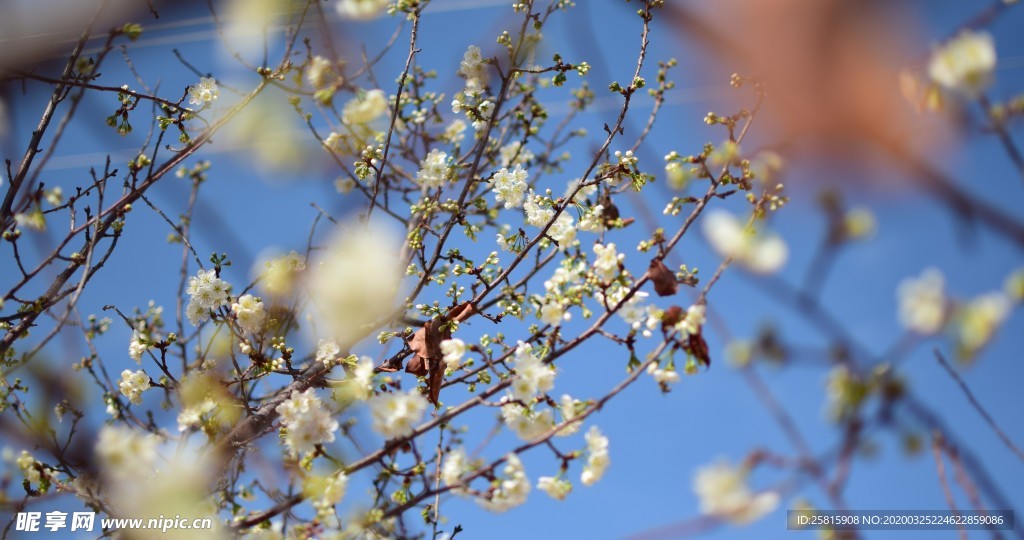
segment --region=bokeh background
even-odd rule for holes
[[[899,95],[895,72],[900,66],[921,71],[932,47],[994,4],[940,0],[885,2],[708,2],[671,0],[654,22],[646,74],[651,81],[656,60],[679,59],[671,78],[677,82],[639,154],[641,168],[659,177],[639,195],[619,202],[626,216],[652,212],[658,223],[673,223],[659,212],[672,194],[664,180],[662,156],[673,150],[688,155],[725,138],[725,131],[702,122],[707,112],[730,113],[753,102],[749,92],[729,88],[729,74],[762,75],[770,82],[768,106],[743,148],[772,148],[783,154],[789,164],[783,177],[791,203],[769,222],[788,242],[791,257],[777,276],[759,277],[731,268],[708,297],[714,317],[707,334],[714,364],[663,393],[646,377],[614,400],[593,420],[610,438],[612,466],[595,488],[578,487],[560,503],[535,490],[523,506],[497,516],[457,497],[445,497],[442,511],[466,538],[676,538],[698,532],[709,538],[811,538],[818,533],[785,531],[785,512],[798,498],[826,508],[831,503],[812,481],[785,471],[760,468],[751,479],[756,489],[787,488],[780,510],[743,529],[701,518],[692,486],[695,469],[722,457],[737,462],[757,447],[795,456],[793,445],[744,377],[726,361],[726,345],[773,327],[799,354],[782,366],[759,362],[753,369],[801,430],[815,456],[834,454],[842,435],[826,414],[825,387],[831,341],[807,315],[778,299],[801,285],[826,236],[828,223],[819,203],[823,191],[835,192],[849,205],[871,208],[878,226],[873,237],[840,249],[821,288],[820,302],[858,343],[878,358],[894,358],[911,391],[956,437],[954,443],[984,469],[1000,501],[987,500],[993,508],[1024,509],[1024,465],[985,423],[933,357],[933,347],[953,356],[946,338],[907,340],[897,318],[896,290],[900,281],[931,266],[942,269],[950,295],[967,298],[1000,288],[1007,274],[1023,264],[1021,245],[977,220],[960,217],[924,186],[900,153],[913,154],[975,197],[1015,217],[1024,218],[1024,182],[993,134],[980,129],[979,110],[969,105],[952,114],[917,114]],[[198,155],[214,163],[195,213],[192,241],[199,253],[227,252],[234,264],[225,273],[232,283],[248,282],[252,268],[266,253],[303,249],[317,204],[338,217],[361,210],[360,198],[340,196],[332,183],[339,174],[283,97],[270,93],[237,133],[227,132]],[[539,59],[559,51],[568,61],[587,60],[593,68],[586,78],[598,95],[595,106],[577,121],[592,134],[572,147],[575,169],[546,179],[556,193],[580,173],[619,109],[620,98],[604,90],[612,80],[626,82],[634,69],[640,26],[633,4],[607,0],[580,0],[568,14],[556,14],[545,29]],[[140,77],[174,100],[196,77],[171,50],[228,87],[253,81],[226,50],[205,3],[161,4],[159,21],[143,10],[124,16],[142,22],[146,32],[129,50]],[[152,300],[172,311],[181,247],[163,241],[170,230],[156,214],[137,204],[118,250],[82,296],[80,311],[99,314],[106,303],[126,311]],[[908,415],[905,430],[875,429],[855,460],[844,499],[852,509],[947,509],[924,431],[925,451],[907,454],[904,437],[916,425]],[[436,88],[451,96],[462,87],[454,72],[467,44],[493,47],[495,36],[512,24],[510,1],[433,0],[421,22],[419,64],[439,71]],[[1017,309],[975,363],[956,369],[1009,436],[1023,441],[1024,317]],[[109,155],[116,164],[135,158],[138,149],[102,123],[117,106],[113,95],[93,94],[43,174],[45,183],[69,191]],[[5,65],[23,61],[55,74],[79,29],[55,15],[69,3],[10,1],[3,7],[0,40]],[[595,340],[562,361],[555,391],[582,398],[600,396],[623,377],[628,354]],[[1009,7],[984,25],[996,38],[999,62],[990,96],[999,101],[1024,90],[1024,9]],[[6,158],[19,156],[48,96],[44,84],[3,87],[8,122],[0,148]],[[328,8],[330,35],[354,63],[362,46],[373,55],[384,47],[400,21],[388,17],[357,23],[339,20]],[[40,363],[57,375],[72,377],[68,366],[86,353],[81,336],[70,331],[51,343]],[[135,366],[126,353],[131,331],[116,323],[97,343],[111,373]],[[696,266],[708,278],[720,260],[696,232],[684,239],[673,262]],[[182,213],[190,191],[187,182],[169,178],[155,185],[150,197],[168,213]],[[614,237],[637,276],[647,265],[631,247],[649,234],[648,221],[641,219]],[[390,95],[406,54],[404,33],[373,72]],[[642,127],[653,102],[645,94],[636,100],[623,137],[611,150],[627,148]],[[554,474],[557,465],[541,451],[523,457],[529,477]],[[101,81],[137,85],[123,62],[110,61]],[[955,538],[958,533],[898,532],[867,532],[867,538]],[[263,39],[242,29],[231,44],[258,58]],[[553,91],[547,99],[554,123],[569,110],[566,92]],[[464,419],[471,432],[485,433],[495,424],[492,411]],[[490,446],[495,457],[514,444],[512,435],[502,434]],[[359,504],[362,479],[350,485],[346,503]],[[93,430],[104,416],[95,388],[93,419]],[[78,508],[75,502],[57,497],[52,507]],[[145,405],[159,409],[158,393],[147,393]],[[739,213],[746,205],[736,199],[721,204]],[[8,437],[5,446],[21,451],[26,442]],[[14,271],[10,259],[0,260],[0,275]],[[485,234],[479,253],[496,249]],[[847,96],[835,88],[864,85]],[[281,40],[270,27],[271,49]],[[1012,133],[1024,138],[1019,119]]]

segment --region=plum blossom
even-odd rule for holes
[[[525,402],[532,401],[538,393],[546,392],[552,389],[554,385],[555,371],[548,365],[543,363],[533,352],[532,345],[519,341],[515,354],[515,367],[516,377],[511,386],[512,394],[515,399]]]
[[[528,175],[528,171],[523,169],[521,165],[517,164],[511,173],[507,168],[503,168],[494,174],[492,181],[493,186],[492,190],[498,203],[504,202],[505,209],[515,208],[523,205],[523,201],[528,187],[527,181]]]
[[[309,388],[302,392],[294,390],[288,399],[277,406],[275,410],[280,415],[282,423],[287,430],[285,442],[293,455],[303,455],[313,451],[317,445],[333,442],[339,425],[333,418],[331,413],[325,408],[313,389]]]
[[[336,6],[336,10],[341,17],[346,19],[361,20],[365,20],[374,18],[380,14],[386,7],[390,0],[339,0]]]
[[[375,396],[368,401],[373,422],[373,429],[390,440],[412,434],[416,423],[420,421],[428,407],[428,402],[417,390],[406,393],[386,393]]]
[[[772,491],[755,494],[746,484],[747,472],[744,468],[736,468],[725,461],[699,469],[695,478],[694,489],[700,500],[700,509],[704,514],[727,520],[735,524],[747,524],[757,520],[774,510],[779,502],[779,495]]]
[[[249,293],[238,298],[237,302],[232,304],[231,308],[236,317],[236,321],[243,331],[255,334],[258,334],[262,329],[267,317],[263,302]]]
[[[610,459],[608,451],[609,440],[600,431],[596,426],[591,426],[590,430],[584,435],[587,443],[587,462],[581,475],[581,482],[586,486],[591,486],[601,478],[610,464]]]
[[[199,105],[204,106],[216,100],[219,96],[219,90],[215,79],[211,77],[201,77],[200,82],[188,88],[189,102],[190,105]]]
[[[440,348],[443,355],[443,359],[446,363],[448,369],[456,369],[460,364],[467,351],[467,346],[461,339],[455,338],[441,341]]]
[[[342,119],[345,124],[350,125],[361,125],[369,123],[385,113],[388,106],[387,100],[383,91],[379,89],[375,89],[361,92],[346,103],[342,111]]]
[[[137,405],[141,403],[141,396],[143,392],[151,387],[150,378],[142,369],[134,372],[130,370],[124,370],[121,375],[121,380],[119,384],[119,389],[121,393],[128,398],[130,402]]]
[[[496,512],[502,512],[525,503],[531,486],[521,461],[516,454],[511,453],[506,456],[506,463],[502,471],[504,477],[492,493],[490,499],[481,499],[479,503],[487,509]]]
[[[773,273],[782,267],[788,256],[788,248],[782,238],[774,234],[758,233],[742,224],[735,216],[724,210],[709,211],[703,222],[703,232],[712,248],[722,257],[728,257],[751,272],[762,274]]]
[[[544,204],[545,197],[538,195],[531,189],[523,205],[525,213],[526,221],[528,224],[542,229],[552,218],[555,212],[553,208]]]
[[[435,148],[420,162],[420,169],[417,173],[416,180],[422,187],[429,188],[436,188],[443,187],[448,175],[448,167],[447,163],[448,157],[446,153]]]
[[[936,333],[941,330],[946,320],[947,302],[944,291],[944,280],[940,271],[934,268],[928,268],[917,278],[907,278],[900,283],[897,290],[897,294],[899,302],[899,318],[904,327],[915,332],[927,335]]]
[[[563,478],[547,477],[538,477],[537,489],[543,491],[554,499],[560,501],[565,499],[572,489],[572,484]]]
[[[969,30],[964,30],[950,41],[935,50],[928,64],[928,73],[931,79],[945,89],[961,93],[970,97],[978,96],[991,83],[992,75],[997,60],[994,41],[991,35],[985,32]]]

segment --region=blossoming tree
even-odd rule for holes
[[[703,147],[666,149],[659,164],[642,157],[666,143],[649,138],[674,92],[675,59],[651,57],[659,25],[701,29],[711,49],[728,41],[682,7],[662,0],[624,1],[617,42],[632,52],[627,79],[587,82],[595,59],[550,52],[541,30],[579,9],[571,0],[525,1],[502,7],[501,29],[467,48],[442,47],[446,65],[424,63],[426,14],[444,3],[421,0],[265,0],[210,3],[207,17],[236,68],[212,74],[206,60],[144,42],[150,25],[178,7],[170,5],[128,15],[101,1],[58,68],[44,61],[3,64],[8,108],[20,115],[42,108],[33,130],[12,131],[0,211],[3,245],[0,306],[0,426],[10,446],[2,503],[20,532],[15,516],[46,506],[55,493],[108,517],[209,516],[213,528],[166,533],[260,538],[453,537],[463,530],[444,503],[462,498],[497,514],[526,503],[534,488],[561,502],[582,487],[600,489],[616,446],[601,427],[603,408],[630,387],[646,385],[666,395],[690,375],[697,385],[708,370],[735,370],[784,433],[793,448],[751,452],[697,468],[692,483],[705,524],[748,525],[781,507],[811,508],[789,481],[752,487],[751,473],[771,467],[816,485],[826,508],[845,510],[844,490],[851,465],[876,431],[897,432],[911,449],[930,439],[945,491],[944,458],[978,512],[1006,507],[998,486],[936,415],[913,394],[898,364],[932,335],[938,362],[953,375],[979,358],[1024,295],[1024,274],[1019,270],[974,299],[955,299],[939,269],[928,268],[898,284],[898,319],[906,331],[892,348],[879,355],[831,312],[821,289],[838,253],[875,235],[876,221],[869,208],[849,205],[833,187],[787,182],[787,140],[750,141],[773,107],[785,111],[785,83],[775,84],[769,63],[728,79],[735,110],[707,113]],[[1024,98],[991,99],[996,41],[983,27],[1005,14],[1005,1],[933,49],[924,67],[911,65],[884,83],[904,93],[899,105],[939,118],[976,106],[1020,174],[1024,164],[1011,132],[1024,109]],[[316,159],[337,203],[316,199],[307,218],[248,208],[235,215],[203,201],[225,174],[217,165],[223,147],[242,149],[257,167],[299,176]],[[885,146],[909,165],[922,189],[1020,250],[1024,221],[962,187],[877,130],[865,128],[854,135]],[[809,443],[760,370],[799,364],[802,353],[819,361],[833,430],[825,453]],[[748,340],[732,334],[713,293],[738,272],[805,320],[807,331],[775,326]],[[805,253],[772,226],[776,215],[820,188],[827,229],[802,287],[785,281],[791,253]],[[242,222],[269,219],[293,238],[290,248],[260,257],[249,274],[237,267],[241,245],[223,240],[211,256],[200,250],[198,224]],[[133,148],[125,160],[105,148],[80,178],[57,181],[54,151],[100,108],[105,126]],[[597,346],[619,381],[583,396],[563,389]],[[335,34],[339,17],[349,23],[381,17],[398,27],[389,40],[372,39],[361,55]],[[177,65],[191,74],[185,86],[145,79],[140,59]],[[166,280],[116,255],[145,260],[148,250],[172,251],[177,260]],[[698,236],[714,256],[712,271],[701,273],[679,246]],[[612,117],[596,134],[581,127],[599,104],[611,103]],[[967,389],[972,404],[1018,456],[1021,452]],[[166,184],[189,186],[184,203],[157,195]],[[124,279],[128,303],[105,299],[118,285],[96,285]],[[812,353],[797,352],[806,332],[825,344]],[[526,456],[543,456],[544,469],[527,471]],[[155,238],[122,246],[137,229]],[[87,353],[51,357],[61,346]],[[122,328],[130,340],[110,346]],[[164,288],[163,300],[139,306]]]

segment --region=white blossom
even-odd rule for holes
[[[703,224],[703,232],[712,248],[722,257],[728,257],[751,272],[765,274],[774,272],[782,267],[788,256],[788,249],[782,238],[774,234],[758,233],[744,226],[735,216],[724,210],[717,210],[706,213]]]
[[[441,469],[440,476],[445,485],[450,486],[456,486],[461,484],[461,478],[469,469],[469,461],[464,449],[460,447],[451,451],[445,459]]]
[[[138,330],[134,330],[129,346],[129,356],[138,363],[141,363],[142,356],[149,347],[143,343],[143,338],[141,334]]]
[[[352,229],[340,230],[320,256],[312,268],[307,291],[308,297],[316,312],[324,318],[326,334],[344,348],[365,337],[368,326],[392,314],[392,305],[404,268],[399,260],[396,243],[386,230],[376,230],[361,224],[352,224]]]
[[[540,320],[546,324],[553,326],[559,326],[567,315],[563,306],[557,302],[552,302],[544,304],[538,311],[537,315]]]
[[[660,368],[658,364],[653,362],[647,366],[647,373],[650,374],[659,385],[665,385],[679,383],[680,377],[677,371],[673,369],[666,369]]]
[[[455,338],[441,341],[440,348],[443,355],[443,359],[446,363],[448,369],[456,369],[460,364],[467,351],[467,346],[461,339]]]
[[[700,500],[700,509],[704,514],[727,520],[736,524],[746,524],[757,520],[774,510],[780,501],[777,493],[771,491],[754,494],[746,483],[747,472],[743,469],[733,467],[725,461],[700,469],[695,477],[694,489]]]
[[[521,141],[516,140],[502,147],[499,151],[500,163],[505,167],[510,167],[516,164],[523,163],[527,163],[533,160],[535,156],[529,149],[523,147]]]
[[[225,281],[217,277],[215,270],[205,270],[199,269],[196,276],[190,277],[185,291],[190,295],[190,301],[186,313],[191,323],[195,326],[209,317],[209,311],[228,304],[230,285]]]
[[[260,333],[265,322],[267,315],[262,301],[250,294],[245,294],[238,298],[236,303],[232,304],[231,308],[236,317],[236,320],[239,326],[243,331],[255,334]]]
[[[572,246],[576,238],[576,230],[573,224],[573,218],[567,211],[563,211],[555,220],[550,227],[547,234],[556,242],[561,250],[565,250]]]
[[[342,119],[345,124],[352,125],[360,125],[369,123],[387,112],[388,103],[383,91],[378,89],[373,89],[358,94],[347,102],[344,106],[342,112]]]
[[[334,363],[341,351],[340,346],[334,340],[326,339],[320,339],[318,343],[316,354],[316,361],[320,362],[329,367]]]
[[[326,86],[329,78],[332,72],[332,63],[326,58],[318,55],[313,57],[307,69],[306,79],[313,88],[320,89]]]
[[[504,202],[505,209],[509,209],[521,206],[528,187],[527,181],[528,175],[528,171],[523,169],[521,165],[517,164],[511,173],[506,167],[494,174],[492,181],[493,188],[492,190],[498,203]]]
[[[429,188],[436,188],[443,187],[448,175],[448,167],[447,163],[448,157],[446,153],[435,148],[420,162],[420,169],[417,173],[416,180],[422,187]]]
[[[406,393],[386,393],[375,396],[368,401],[373,422],[373,429],[388,439],[409,436],[413,431],[416,423],[420,421],[428,407],[428,402],[416,389]]]
[[[954,38],[934,51],[928,65],[928,73],[932,80],[946,89],[962,93],[971,97],[978,95],[990,85],[997,58],[993,38],[987,33],[978,31],[964,30]]]
[[[582,216],[579,223],[579,230],[589,232],[599,233],[605,231],[605,226],[602,218],[604,209],[603,205],[598,204],[588,209]]]
[[[537,195],[531,189],[523,205],[525,213],[526,221],[528,224],[542,229],[552,218],[555,212],[550,206],[544,205],[545,197]]]
[[[219,96],[219,91],[215,78],[201,77],[200,82],[188,88],[189,102],[190,105],[199,105],[204,106],[216,100]]]
[[[293,390],[289,398],[277,406],[275,410],[280,416],[282,422],[287,430],[285,442],[293,455],[303,455],[313,451],[317,445],[333,442],[339,425],[316,395],[314,389],[310,388],[302,392]]]
[[[372,19],[379,15],[386,7],[390,0],[339,0],[336,6],[337,12],[342,18],[358,20]]]
[[[475,79],[479,81],[486,81],[488,76],[487,71],[487,66],[482,56],[481,49],[475,45],[470,45],[465,52],[460,62],[459,75],[467,79]]]
[[[610,283],[619,273],[619,263],[625,259],[624,254],[618,254],[614,242],[606,245],[600,244],[594,244],[593,251],[597,256],[593,264],[593,269],[596,276],[604,283]]]
[[[443,136],[449,143],[456,144],[461,142],[465,137],[464,133],[466,129],[466,123],[460,119],[455,119],[445,129]]]
[[[958,311],[957,322],[957,335],[959,345],[969,354],[977,351],[987,344],[992,338],[998,328],[1010,313],[1011,301],[1002,292],[995,292],[980,296],[963,305]]]
[[[538,477],[537,489],[543,491],[555,500],[563,501],[572,489],[572,484],[565,479],[552,477]]]
[[[704,304],[694,304],[688,308],[685,316],[675,325],[675,329],[680,332],[681,337],[685,338],[690,335],[699,333],[701,326],[705,323],[706,317],[706,310]]]
[[[124,370],[121,375],[121,380],[119,384],[119,389],[121,393],[128,398],[131,403],[136,404],[141,404],[141,394],[151,387],[150,378],[142,369],[134,372],[130,370]]]
[[[582,424],[582,419],[576,420],[581,413],[585,404],[579,400],[573,398],[567,394],[563,394],[559,401],[559,411],[562,417],[562,423],[568,423],[555,434],[561,437],[572,435],[578,432]]]
[[[897,294],[899,302],[899,320],[907,329],[926,335],[937,333],[944,325],[946,318],[946,307],[947,303],[944,291],[944,280],[940,271],[934,268],[928,268],[917,278],[907,278],[900,283],[897,290]]]
[[[609,443],[607,437],[604,436],[596,426],[592,426],[585,436],[587,444],[587,462],[581,475],[581,482],[586,486],[590,486],[601,479],[610,463],[608,448]]]
[[[549,365],[545,364],[533,353],[531,345],[520,341],[515,352],[515,367],[516,377],[511,386],[512,392],[515,399],[525,402],[531,401],[540,393],[546,392],[552,389],[554,385],[555,372]]]
[[[549,408],[538,412],[529,409],[517,403],[506,403],[501,408],[501,413],[504,423],[521,439],[525,441],[532,441],[542,436],[555,426],[552,412]]]
[[[516,454],[511,453],[506,456],[506,463],[502,471],[504,477],[492,493],[490,499],[481,499],[480,504],[489,510],[500,513],[524,503],[531,488],[528,478],[521,462]]]

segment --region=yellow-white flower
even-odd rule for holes
[[[119,384],[119,389],[121,393],[129,399],[132,404],[141,404],[141,396],[143,392],[151,387],[150,378],[142,369],[134,372],[128,370],[124,370],[121,375],[121,380]]]
[[[347,125],[366,124],[374,120],[386,112],[388,105],[387,100],[383,91],[378,89],[365,91],[349,100],[343,108],[342,115],[342,119]]]
[[[902,281],[898,286],[897,293],[899,304],[899,317],[902,324],[908,329],[925,335],[937,333],[942,327],[946,319],[947,303],[944,291],[944,280],[941,272],[933,268],[928,268],[917,278],[909,278]]]
[[[959,308],[957,318],[957,335],[959,343],[965,352],[969,354],[977,351],[983,347],[990,341],[1001,324],[1009,314],[1011,302],[1002,292],[996,292],[983,295],[976,298]]]
[[[336,9],[340,16],[347,19],[361,20],[365,20],[374,18],[380,14],[388,4],[390,0],[339,0]]]
[[[552,477],[538,477],[537,489],[543,491],[553,498],[560,501],[564,499],[572,489],[572,484],[565,479]]]
[[[928,65],[928,73],[932,80],[944,88],[973,97],[979,95],[991,83],[992,73],[996,64],[996,53],[993,38],[988,33],[970,30],[965,30],[954,38],[934,51]]]
[[[602,477],[610,463],[610,457],[608,451],[609,441],[600,431],[596,426],[592,426],[585,436],[587,444],[587,462],[581,475],[581,481],[584,485],[589,487],[598,481]]]
[[[511,453],[506,456],[506,464],[502,471],[504,476],[492,494],[490,499],[481,499],[480,504],[489,510],[500,513],[524,503],[531,488],[530,483],[523,466],[516,454]]]
[[[723,210],[715,210],[707,213],[704,219],[703,232],[712,248],[721,256],[728,257],[751,272],[765,274],[775,272],[783,266],[788,256],[788,248],[782,238],[774,234],[760,233],[743,225],[738,218]]]
[[[455,338],[451,339],[443,340],[440,344],[440,348],[443,355],[443,359],[446,363],[448,369],[456,369],[460,364],[467,351],[467,346],[461,339]]]
[[[260,333],[267,316],[263,302],[259,299],[250,294],[245,294],[238,298],[236,302],[232,304],[232,312],[236,315],[236,320],[239,326],[243,331],[255,334]]]
[[[386,393],[375,396],[368,401],[373,421],[372,425],[374,430],[389,439],[407,436],[412,434],[416,423],[420,421],[429,404],[425,398],[415,389],[407,393]]]
[[[745,524],[753,522],[774,510],[779,502],[778,494],[771,491],[756,494],[746,485],[747,471],[741,468],[735,468],[725,461],[699,469],[695,478],[694,489],[700,500],[700,508],[703,513],[738,524]]]

